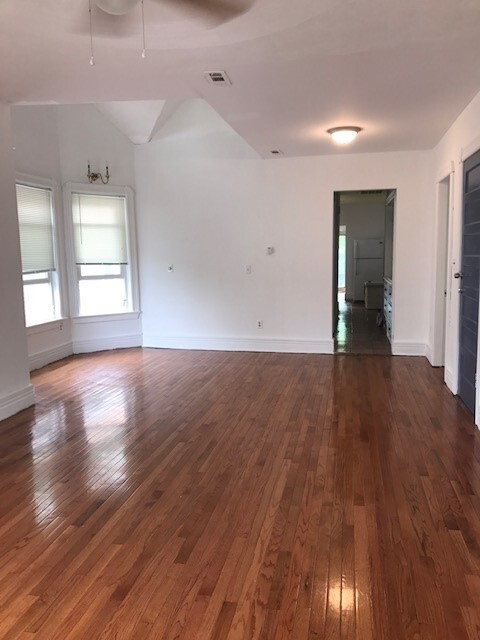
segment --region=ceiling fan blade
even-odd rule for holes
[[[250,9],[255,0],[158,0],[156,1],[173,7],[182,9],[182,13],[185,11],[194,18],[203,18],[211,22],[218,24],[224,23],[236,18],[245,13]]]
[[[106,13],[98,8],[92,3],[92,27],[94,37],[97,36],[114,39],[119,38],[126,37],[134,33],[136,18],[130,13],[119,15],[114,15]],[[73,33],[88,34],[90,29],[88,6],[87,11],[83,10],[77,13],[73,21],[71,30]]]
[[[133,9],[141,0],[94,0],[95,5],[103,11],[111,15],[123,15],[127,13]]]
[[[91,0],[93,36],[110,39],[120,39],[129,37],[135,34],[141,19],[139,12],[140,0]],[[178,14],[180,19],[190,19],[204,24],[207,28],[216,26],[234,19],[247,12],[256,0],[154,0],[159,11],[163,5],[173,9],[172,13]],[[71,29],[72,33],[88,34],[90,27],[88,8],[88,1],[83,9],[76,14]],[[158,16],[153,17],[155,21],[162,22],[160,10]],[[146,23],[150,19],[147,12]],[[125,14],[126,7],[131,7]]]

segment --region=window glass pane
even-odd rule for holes
[[[127,264],[126,209],[125,197],[115,196],[102,196],[87,194],[72,194],[72,205],[75,257],[76,264]]]
[[[119,276],[121,275],[122,267],[121,265],[80,265],[80,269],[81,277],[107,276],[105,275]]]
[[[110,278],[105,280],[100,279],[92,280],[85,280],[81,279],[79,282],[79,311],[80,315],[95,315],[117,313],[121,313],[129,310],[128,305],[125,280],[122,278],[114,279]]]
[[[49,278],[49,273],[47,272],[36,272],[38,273],[33,273],[23,274],[23,282],[26,283],[33,282],[37,282],[43,280],[48,280]]]
[[[54,320],[56,316],[55,304],[52,286],[52,281],[46,282],[34,282],[30,284],[24,284],[23,290],[24,292],[24,301],[26,325],[30,326]]]
[[[52,207],[51,190],[17,184],[16,189],[22,264],[22,273],[50,270],[55,270],[53,234]]]

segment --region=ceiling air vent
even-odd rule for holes
[[[210,72],[205,72],[205,77],[208,82],[215,85],[220,86],[226,86],[232,84],[226,72],[227,71],[214,71]]]

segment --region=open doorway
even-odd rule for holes
[[[393,238],[395,190],[386,190],[336,192],[334,196],[334,281],[333,291],[334,313],[333,321],[335,353],[363,354],[367,353],[390,355],[393,330]]]

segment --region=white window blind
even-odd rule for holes
[[[55,270],[52,211],[52,195],[50,190],[18,184],[16,186],[22,265],[23,273],[45,272]]]
[[[75,261],[77,265],[100,264],[128,264],[126,224],[126,206],[125,197],[119,196],[102,196],[86,194],[72,194],[72,206],[74,239]]]

